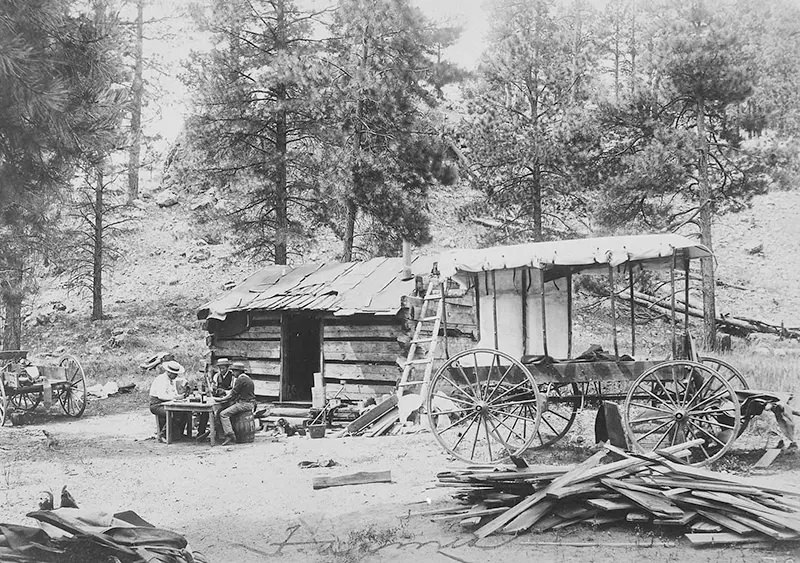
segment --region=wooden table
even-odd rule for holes
[[[166,415],[166,440],[167,444],[171,444],[173,440],[172,431],[172,417],[173,413],[192,413],[196,412],[209,414],[210,434],[210,441],[212,446],[216,445],[216,412],[221,408],[219,403],[213,399],[206,399],[206,402],[190,402],[186,400],[181,400],[169,401],[162,404],[164,406]],[[190,438],[192,432],[190,420],[188,432]]]

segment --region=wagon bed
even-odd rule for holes
[[[27,412],[32,411],[41,404],[47,407],[57,401],[66,415],[73,417],[79,417],[84,413],[86,405],[86,395],[85,372],[76,357],[67,355],[60,358],[55,365],[34,365],[27,361],[27,350],[14,350],[12,351],[0,351],[0,426],[4,425],[10,413],[15,410]]]

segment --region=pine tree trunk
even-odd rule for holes
[[[358,209],[356,203],[349,198],[346,202],[346,220],[344,240],[344,247],[342,257],[342,261],[347,262],[352,261],[353,257],[352,251],[354,243],[355,225]]]
[[[712,214],[711,193],[708,175],[708,155],[709,149],[705,131],[705,112],[704,101],[701,97],[697,104],[697,132],[700,151],[698,166],[701,210],[700,211],[701,242],[713,252],[712,235]],[[704,345],[706,350],[714,350],[716,345],[715,280],[713,258],[702,258],[701,263],[701,273],[703,294],[704,316]]]
[[[130,140],[128,168],[128,191],[127,198],[129,203],[139,197],[139,176],[141,145],[141,120],[143,89],[143,13],[144,0],[137,0],[136,40],[134,73],[131,91],[131,107]]]
[[[285,265],[287,261],[288,233],[288,205],[287,182],[287,127],[285,105],[287,98],[286,87],[282,83],[276,87],[276,97],[278,108],[276,115],[276,131],[275,140],[277,157],[275,186],[276,194],[276,209],[275,264]],[[281,51],[286,50],[286,26],[283,1],[279,0],[276,4],[276,50]]]
[[[101,163],[97,168],[96,173],[96,180],[94,210],[93,237],[93,268],[92,291],[92,312],[91,316],[92,320],[101,320],[103,316],[102,285],[103,251],[103,199],[104,183]]]
[[[346,207],[345,230],[343,244],[342,261],[347,262],[352,261],[355,232],[355,226],[358,210],[358,205],[355,199],[355,193],[361,190],[356,190],[357,183],[361,181],[359,173],[364,132],[363,127],[363,93],[359,90],[354,119],[353,154],[353,163],[351,172],[352,184],[352,193],[347,194],[345,203]],[[362,69],[366,69],[369,55],[367,38],[368,30],[364,28],[362,39],[362,50],[360,64]]]
[[[9,268],[5,279],[0,286],[2,297],[3,308],[5,312],[5,320],[3,334],[3,350],[17,350],[21,348],[21,332],[22,318],[21,311],[24,292],[23,287],[23,273],[21,260],[9,258],[7,262]]]

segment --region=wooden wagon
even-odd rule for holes
[[[441,255],[416,319],[416,327],[399,386],[399,393],[418,392],[425,398],[425,407],[434,436],[451,455],[472,463],[494,462],[521,454],[524,450],[551,445],[567,434],[581,408],[606,400],[621,401],[624,428],[630,445],[640,453],[702,437],[703,443],[692,450],[689,463],[706,464],[723,456],[757,409],[748,408],[745,377],[725,361],[697,355],[688,332],[688,314],[676,319],[675,300],[689,301],[690,261],[713,256],[707,248],[679,235],[662,234],[546,242],[473,250],[457,250]],[[619,352],[615,287],[623,279],[632,295],[636,274],[645,267],[668,273],[672,305],[672,360],[634,360],[636,341],[634,310],[631,306],[629,355]],[[613,351],[591,349],[575,358],[573,351],[573,275],[580,273],[594,273],[609,277]],[[478,328],[477,345],[454,351],[448,324],[448,309],[469,307]],[[438,360],[437,346],[444,346],[444,360]],[[678,276],[685,282],[680,290],[676,285]]]
[[[55,365],[34,365],[27,361],[27,351],[0,351],[0,426],[4,425],[11,410],[30,412],[43,403],[47,408],[52,403],[57,401],[66,415],[73,417],[82,416],[86,406],[86,395],[85,372],[76,357],[67,355],[60,358]]]

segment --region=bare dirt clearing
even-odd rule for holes
[[[434,487],[435,473],[453,465],[428,433],[384,438],[309,439],[304,437],[276,438],[259,431],[253,444],[211,448],[208,444],[180,443],[168,446],[152,440],[153,421],[141,393],[91,402],[85,418],[71,419],[55,413],[37,415],[33,424],[21,427],[4,427],[0,433],[2,460],[0,521],[34,525],[24,514],[35,508],[37,493],[45,488],[57,491],[66,483],[80,505],[110,511],[131,509],[157,525],[180,532],[188,538],[192,549],[203,553],[211,561],[241,562],[277,559],[292,561],[484,561],[497,558],[507,561],[537,560],[552,561],[783,561],[800,558],[800,550],[778,545],[774,550],[729,548],[698,550],[665,531],[629,527],[601,528],[578,527],[561,534],[528,534],[492,537],[475,542],[469,529],[408,514],[449,505],[451,489]],[[394,483],[312,489],[312,477],[391,469]],[[586,449],[566,446],[528,455],[530,463],[571,463],[588,456]],[[797,457],[787,456],[766,474],[788,483],[798,478]],[[298,462],[335,459],[335,467],[300,469]],[[757,453],[737,452],[731,464],[755,458]],[[51,450],[41,430],[46,428],[58,442]],[[572,543],[606,544],[598,548],[575,547]]]

